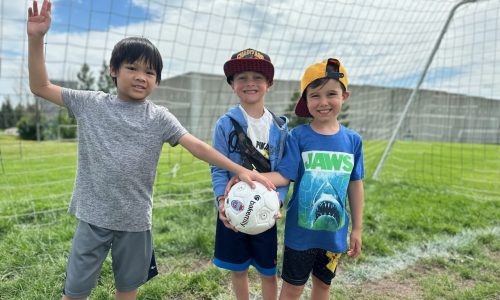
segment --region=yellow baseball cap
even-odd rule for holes
[[[319,63],[315,63],[307,68],[301,80],[300,91],[300,97],[297,102],[295,108],[295,115],[302,117],[312,117],[308,110],[307,105],[306,98],[304,93],[309,84],[318,79],[325,78],[330,78],[338,80],[344,87],[347,91],[348,85],[347,72],[339,60],[335,58],[329,58]],[[338,72],[327,70],[327,66],[333,64],[338,65]]]

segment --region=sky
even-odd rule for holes
[[[86,1],[55,1],[56,8],[53,14],[54,18],[54,22],[52,27],[52,31],[58,33],[66,33],[64,32],[79,33],[89,31],[107,31],[115,27],[120,27],[132,25],[143,22],[147,22],[152,20],[152,14],[145,8],[129,0],[117,1],[106,0]]]
[[[340,58],[347,70],[351,84],[414,88],[420,79],[450,12],[460,0],[338,0],[334,1],[270,0],[255,1],[243,0],[85,0],[52,0],[52,26],[46,37],[46,62],[50,80],[73,80],[84,62],[91,66],[93,73],[97,75],[103,62],[108,61],[113,45],[122,38],[130,36],[145,36],[159,48],[164,61],[163,78],[194,72],[223,75],[222,66],[232,53],[252,47],[270,55],[276,70],[274,79],[299,80],[307,66],[329,57]],[[428,69],[422,88],[500,99],[500,24],[500,0],[478,0],[461,6],[456,12]],[[20,0],[0,0],[0,102],[9,97],[12,101],[29,102],[33,98],[28,88],[26,19],[28,6],[33,2]]]

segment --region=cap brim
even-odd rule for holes
[[[228,79],[236,74],[249,71],[257,72],[263,74],[268,80],[272,85],[274,74],[274,67],[271,62],[261,59],[234,59],[226,62],[223,67],[225,75]]]
[[[307,107],[307,103],[305,98],[301,96],[298,100],[295,106],[295,114],[300,117],[312,117]]]

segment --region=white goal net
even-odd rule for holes
[[[145,36],[160,49],[164,60],[163,81],[151,97],[152,101],[167,106],[192,133],[210,143],[215,120],[237,102],[223,75],[222,66],[234,52],[247,48],[254,48],[269,54],[275,67],[275,84],[265,99],[267,106],[277,114],[291,114],[291,105],[302,73],[308,65],[329,57],[339,58],[347,68],[352,95],[347,103],[348,125],[363,136],[367,179],[371,178],[380,165],[379,180],[414,182],[418,184],[447,186],[453,192],[472,196],[476,199],[500,197],[500,28],[500,3],[496,0],[461,1],[455,0],[414,0],[262,1],[233,0],[207,1],[158,1],[154,0],[102,1],[53,0],[53,26],[46,37],[46,61],[50,78],[65,86],[74,86],[83,63],[88,64],[93,75],[98,76],[103,63],[108,61],[112,48],[117,41],[127,36]],[[3,218],[17,218],[27,214],[49,213],[66,208],[71,192],[76,163],[76,144],[67,139],[37,142],[23,141],[0,134],[0,205]],[[25,107],[27,116],[38,116],[38,123],[57,119],[58,110],[41,99],[38,105],[28,87],[27,63],[26,10],[31,1],[0,1],[0,102]],[[179,200],[208,201],[212,199],[209,167],[183,150],[165,146],[159,167],[155,190],[157,208]],[[68,125],[56,124],[60,131]],[[381,165],[384,152],[388,155]]]

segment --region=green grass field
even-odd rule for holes
[[[332,286],[332,299],[500,299],[500,229],[499,146],[408,142],[397,142],[379,181],[369,180],[383,150],[383,142],[365,141],[366,167],[363,254],[358,260],[346,258],[341,261],[338,274]],[[0,286],[0,299],[59,299],[62,289],[66,262],[76,221],[74,217],[66,213],[75,174],[76,156],[76,144],[68,142],[22,142],[0,134]],[[139,299],[231,299],[229,274],[214,267],[211,263],[216,212],[213,206],[208,165],[195,159],[183,149],[165,146],[160,162],[155,189],[155,201],[153,233],[160,275],[142,287],[139,294]],[[113,278],[109,258],[104,265],[98,286],[89,299],[113,299]],[[253,299],[259,299],[258,275],[251,269]],[[279,228],[282,235],[284,222],[280,220]],[[310,291],[306,288],[304,300]]]

